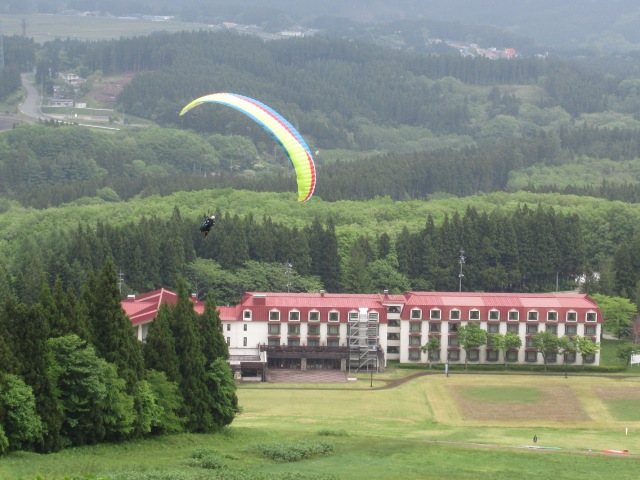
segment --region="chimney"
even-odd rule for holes
[[[325,290],[320,290],[320,296],[323,297],[324,297],[325,292],[326,294]]]

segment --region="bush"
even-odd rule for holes
[[[338,436],[336,437],[348,436],[348,432],[344,430],[328,430],[324,429],[326,430],[321,430],[316,433],[320,436]]]
[[[188,465],[201,468],[214,470],[215,469],[222,469],[226,466],[223,461],[219,458],[219,454],[216,450],[205,447],[199,447],[192,453],[190,458],[187,462]]]
[[[333,453],[333,445],[322,441],[299,441],[297,442],[280,442],[256,444],[248,447],[247,451],[251,453],[258,453],[269,459],[280,463],[293,462],[305,459],[316,457],[329,455]]]

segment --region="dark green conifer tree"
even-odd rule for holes
[[[173,311],[172,327],[176,350],[179,361],[180,375],[180,388],[184,401],[181,416],[186,417],[186,428],[192,432],[210,432],[216,429],[213,413],[214,409],[213,400],[209,392],[205,364],[206,360],[202,351],[202,347],[198,331],[197,315],[186,289],[184,282],[180,278],[178,286],[178,301]]]
[[[170,306],[163,304],[159,309],[156,317],[151,324],[149,328],[143,350],[145,365],[146,369],[165,373],[168,380],[172,382],[179,383],[180,379],[180,373],[178,357],[176,355],[175,342],[171,328],[174,314]]]
[[[128,393],[133,393],[137,382],[143,378],[144,372],[144,364],[141,343],[135,338],[131,322],[122,308],[115,265],[112,260],[108,259],[100,273],[96,283],[96,288],[89,311],[92,316],[94,335],[94,345],[98,354],[117,367],[118,375],[126,381]]]
[[[200,336],[203,346],[203,352],[205,356],[207,369],[214,361],[219,358],[228,359],[229,355],[229,349],[223,334],[222,325],[215,301],[211,292],[210,292],[207,297],[204,313],[198,319]]]

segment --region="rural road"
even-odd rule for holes
[[[22,85],[26,91],[26,95],[24,101],[19,106],[19,111],[24,115],[34,118],[38,118],[42,117],[42,112],[40,108],[40,96],[37,88],[33,86],[26,76],[29,74],[23,73],[21,76]]]

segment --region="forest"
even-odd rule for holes
[[[640,301],[640,90],[629,54],[588,63],[584,58],[526,56],[501,60],[401,49],[327,35],[268,41],[236,33],[195,31],[95,42],[66,39],[40,45],[20,37],[6,37],[0,97],[5,109],[16,109],[22,98],[19,73],[29,72],[41,91],[53,95],[54,87],[66,88],[80,101],[95,101],[91,91],[112,77],[134,75],[111,107],[145,123],[105,131],[53,120],[19,124],[0,134],[0,359],[4,366],[0,389],[0,450],[30,449],[45,452],[73,446],[179,431],[206,432],[221,430],[239,411],[214,306],[236,303],[245,291],[403,292],[413,290],[530,292],[573,290]],[[231,91],[258,98],[275,108],[303,133],[315,156],[318,180],[314,196],[306,205],[295,202],[295,177],[286,155],[261,128],[231,109],[208,104],[180,118],[180,109],[195,97],[217,91]],[[134,339],[119,303],[123,296],[163,287],[178,290],[179,304],[160,312],[143,346]],[[214,212],[219,221],[206,239],[197,229],[203,215]],[[57,74],[73,71],[87,80],[74,92]],[[189,293],[208,301],[205,315],[197,317],[189,305]],[[96,373],[78,386],[67,379],[88,366]],[[107,319],[117,328],[104,331]]]

